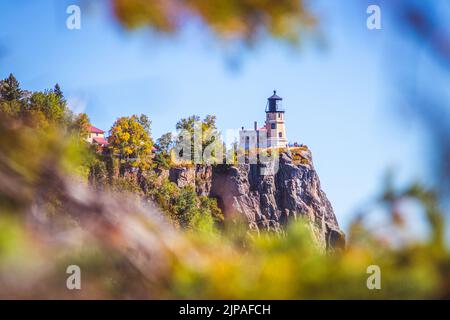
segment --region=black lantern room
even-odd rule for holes
[[[284,112],[284,110],[282,106],[282,101],[283,99],[276,94],[276,90],[274,90],[273,93],[273,95],[266,100],[268,100],[266,108],[266,113],[277,112]]]

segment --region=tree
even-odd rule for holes
[[[189,116],[191,117],[181,119],[176,125],[176,130],[183,130],[189,133],[191,140],[191,160],[195,159],[194,155],[195,151],[194,145],[198,150],[204,151],[206,147],[213,143],[217,143],[221,145],[220,136],[217,131],[216,122],[216,116],[211,115],[207,115],[204,120],[200,120],[200,117],[196,115]],[[182,133],[178,138],[177,143],[181,142]],[[213,149],[211,156],[215,157],[216,155]],[[195,146],[196,142],[199,145]],[[223,159],[217,159],[221,161]]]
[[[141,114],[139,117],[138,121],[144,129],[148,134],[150,137],[151,135],[151,122],[148,117],[144,114]]]
[[[89,128],[91,124],[88,115],[85,113],[79,113],[75,118],[72,127],[73,131],[74,130],[78,133],[80,140],[85,140],[88,136],[89,132]]]
[[[53,92],[60,101],[65,103],[66,102],[62,91],[61,90],[61,89],[58,83],[56,84],[55,85],[55,86],[53,90]]]
[[[176,127],[177,130],[186,130],[193,133],[194,129],[194,125],[195,123],[200,121],[200,117],[196,115],[192,115],[187,118],[183,118],[179,121],[177,122]]]
[[[26,90],[22,90],[18,81],[11,73],[10,76],[0,82],[0,112],[13,118],[24,121],[28,126],[44,128],[50,125],[57,125],[62,128],[71,128],[74,124],[73,115],[70,109],[68,109],[60,87],[57,84],[53,90],[46,90],[43,92],[33,92]]]
[[[172,133],[169,132],[164,134],[159,138],[157,139],[156,144],[157,145],[160,152],[163,153],[168,154],[173,144],[173,138]]]
[[[20,87],[20,84],[13,74],[10,74],[7,78],[1,81],[0,88],[0,96],[2,100],[9,101],[20,100],[22,97],[23,92],[22,91]]]
[[[13,100],[11,101],[2,100],[0,96],[0,112],[11,117],[15,117],[16,118],[20,115],[23,104],[22,101]]]
[[[178,32],[187,24],[183,22],[200,21],[214,35],[218,38],[228,40],[244,41],[250,44],[260,37],[267,35],[292,42],[297,42],[302,31],[315,24],[315,20],[306,7],[303,0],[256,1],[252,0],[217,0],[213,1],[197,0],[188,0],[184,1],[174,0],[155,0],[151,1],[133,0],[111,0],[115,14],[118,19],[125,27],[134,28],[149,26],[159,31],[170,33]]]
[[[225,148],[221,138],[220,134],[217,129],[216,122],[216,116],[212,115],[207,115],[204,119],[202,123],[202,146],[204,161],[219,163],[223,162],[223,156]]]
[[[50,122],[61,125],[66,126],[70,125],[72,118],[72,113],[67,107],[64,101],[61,101],[59,97],[52,91],[46,91],[44,92],[36,92],[32,94],[27,106],[28,110],[27,111],[33,113],[40,112],[44,114],[46,119]]]
[[[109,132],[108,142],[110,143],[110,147],[114,154],[118,155],[122,164],[128,164],[134,167],[138,166],[145,169],[149,167],[150,163],[150,156],[152,151],[153,143],[148,132],[141,123],[140,118],[135,115],[128,117],[122,117],[116,120]]]
[[[202,131],[204,133],[210,130],[216,130],[216,116],[208,115],[207,115],[203,121],[201,121],[199,116],[195,115],[189,116],[191,117],[181,119],[176,125],[176,129],[179,130],[184,130],[188,131],[191,135],[192,136],[194,135],[195,127],[196,124]]]
[[[156,142],[156,147],[157,151],[153,159],[155,165],[159,167],[166,168],[166,169],[170,168],[170,151],[174,143],[172,135],[173,134],[169,132],[162,135]]]
[[[203,121],[203,129],[206,130],[213,129],[217,129],[216,126],[216,116],[212,115],[207,115]]]

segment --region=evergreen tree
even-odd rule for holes
[[[63,92],[62,92],[60,87],[58,83],[55,86],[53,91],[54,93],[61,101],[65,101],[64,98]]]
[[[22,97],[23,92],[20,88],[20,84],[14,76],[15,75],[11,74],[7,78],[1,81],[0,90],[0,95],[3,101],[4,100],[9,101],[20,100]]]

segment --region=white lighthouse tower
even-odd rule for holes
[[[250,150],[254,148],[284,148],[288,146],[285,128],[285,113],[282,104],[282,98],[277,95],[275,89],[273,95],[267,99],[265,125],[259,129],[256,120],[254,123],[254,129],[246,129],[242,128],[240,132],[240,145],[243,150]]]
[[[277,95],[275,89],[273,94],[268,100],[266,108],[266,118],[265,127],[267,131],[267,135],[268,147],[277,148],[282,148],[287,147],[288,142],[287,142],[285,126],[285,112],[282,106],[282,98]]]

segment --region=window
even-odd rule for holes
[[[271,124],[271,129],[275,129],[276,128],[276,124],[274,123]]]
[[[281,118],[281,113],[278,113],[278,118]]]
[[[279,137],[282,138],[282,132],[279,132]]]
[[[248,136],[246,136],[245,139],[245,150],[249,150],[250,141],[250,137]]]

